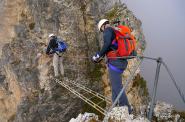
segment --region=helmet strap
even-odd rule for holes
[[[100,30],[102,33],[105,29],[105,25],[107,24],[103,24],[101,28],[104,28],[102,29],[104,30],[100,29]]]

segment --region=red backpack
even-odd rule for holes
[[[118,27],[114,28],[113,27],[115,34],[116,37],[115,40],[113,40],[112,44],[115,44],[116,43],[118,47],[117,50],[111,51],[108,52],[107,55],[108,58],[114,58],[119,57],[130,56],[133,51],[135,51],[136,43],[136,41],[133,35],[131,35],[131,31],[130,30],[127,26],[119,25]]]

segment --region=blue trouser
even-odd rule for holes
[[[110,67],[109,68],[109,75],[110,81],[112,88],[112,99],[113,103],[116,99],[116,98],[121,90],[122,90],[123,87],[122,82],[122,74],[123,72],[116,71]],[[128,99],[125,93],[125,92],[124,90],[120,98],[118,103],[120,107],[121,106],[125,106],[125,104],[128,108],[130,114],[131,113],[131,109],[130,105],[128,101]]]

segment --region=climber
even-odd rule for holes
[[[122,82],[122,74],[126,68],[128,63],[126,59],[114,58],[115,59],[108,58],[107,64],[109,73],[109,77],[112,89],[112,101],[114,102],[119,93],[123,87]],[[115,34],[115,30],[111,27],[108,20],[107,19],[103,19],[99,21],[98,26],[98,30],[101,32],[103,32],[103,39],[104,43],[102,48],[100,52],[96,53],[92,58],[92,59],[95,63],[99,63],[101,61],[102,57],[107,56],[108,52],[113,51],[111,50],[116,50],[117,47],[111,43],[115,40],[116,36]],[[128,101],[128,99],[126,95],[125,91],[124,91],[119,100],[118,105],[121,106],[125,106],[125,104],[128,108],[130,114],[131,112],[131,107]]]
[[[59,78],[59,70],[60,68],[60,72],[61,76],[64,76],[63,58],[62,59],[63,52],[65,52],[67,48],[67,46],[65,42],[53,34],[49,34],[49,43],[46,50],[46,54],[52,56],[53,54],[53,60],[54,74],[56,78]]]

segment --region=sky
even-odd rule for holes
[[[139,19],[142,21],[142,26],[145,37],[147,43],[147,47],[145,51],[145,56],[156,57],[162,57],[166,63],[173,74],[177,82],[177,83],[185,95],[185,36],[185,0],[122,0],[135,15]],[[165,101],[169,103],[174,104],[177,109],[181,110],[185,110],[185,105],[181,99],[176,89],[165,70],[162,66],[161,70],[157,92],[157,99],[161,101]],[[151,95],[154,82],[154,78],[156,66],[156,62],[145,61],[141,68],[143,77],[147,80],[147,84]]]

